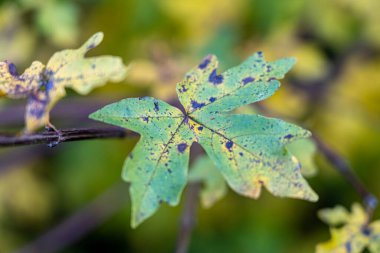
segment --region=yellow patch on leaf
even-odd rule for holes
[[[122,81],[126,77],[127,69],[122,62],[121,58],[112,56],[85,57],[86,53],[100,44],[103,39],[103,33],[100,32],[95,34],[78,49],[70,49],[61,51],[56,53],[51,57],[46,66],[39,62],[35,61],[22,75],[18,75],[15,65],[7,61],[0,62],[0,94],[4,94],[10,98],[27,98],[27,102],[25,119],[26,123],[26,132],[32,132],[41,127],[50,124],[49,119],[49,114],[54,105],[66,94],[65,89],[67,87],[71,88],[80,94],[85,95],[95,88],[104,85],[109,81],[116,82]]]

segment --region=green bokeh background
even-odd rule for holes
[[[175,84],[182,79],[187,70],[201,61],[202,57],[210,53],[217,54],[222,69],[234,66],[256,51],[263,51],[269,61],[288,56],[296,56],[299,62],[282,83],[281,90],[261,104],[277,115],[311,129],[349,162],[371,192],[380,197],[380,71],[380,2],[376,0],[321,0],[317,1],[289,0],[180,0],[76,0],[14,0],[0,2],[0,60],[7,59],[15,63],[20,73],[34,60],[46,62],[55,51],[78,46],[94,33],[102,30],[105,34],[104,42],[89,55],[111,54],[121,56],[126,64],[131,64],[130,74],[123,83],[105,85],[85,97],[69,92],[52,113],[53,122],[58,128],[94,126],[83,112],[93,111],[105,104],[124,97],[153,96],[169,101],[175,96]],[[121,168],[125,157],[138,139],[133,138],[124,140],[104,140],[64,143],[53,149],[33,147],[20,155],[20,161],[10,166],[3,164],[0,174],[0,252],[11,252],[31,242],[120,181]],[[254,200],[242,197],[230,191],[226,197],[210,209],[199,209],[197,223],[190,246],[190,252],[285,253],[297,253],[314,252],[316,243],[329,239],[328,228],[317,217],[317,210],[339,204],[349,206],[360,199],[351,186],[317,153],[315,159],[319,172],[308,180],[320,197],[319,202],[313,203],[297,200],[276,198],[264,191],[260,199]],[[76,243],[62,249],[58,252],[173,252],[175,244],[182,205],[174,208],[163,206],[158,213],[134,230],[129,227],[130,209],[127,190],[125,192],[126,204],[107,220]],[[14,121],[4,118],[0,119],[0,130],[17,132],[22,129],[22,112]],[[0,113],[4,115],[16,107],[22,107],[26,101],[12,101],[0,98]],[[344,63],[337,77],[326,85],[316,82],[328,74],[342,58]],[[0,156],[9,157],[22,148],[0,149]],[[323,97],[317,100],[307,94],[316,94],[323,89]]]

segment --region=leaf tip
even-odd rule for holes
[[[311,202],[317,202],[319,200],[319,196],[313,191],[312,190],[309,198],[310,199],[306,199],[309,200]]]
[[[253,57],[256,58],[264,58],[264,53],[261,51],[256,51],[258,52],[254,53]]]
[[[304,191],[302,197],[301,195],[301,199],[303,199],[310,202],[317,202],[319,199],[319,197],[317,193],[308,185],[307,185],[306,189]]]
[[[284,58],[279,60],[283,66],[284,74],[284,75],[291,70],[296,63],[297,62],[296,58],[292,57],[286,57],[288,58]]]
[[[82,48],[87,51],[88,51],[98,46],[102,41],[104,37],[104,33],[102,32],[98,32],[93,35],[83,44]]]
[[[202,62],[198,65],[198,68],[202,70],[206,69],[210,64],[211,63],[217,61],[217,57],[216,56],[212,54],[208,54],[207,56],[203,58]]]
[[[101,120],[102,118],[101,114],[102,116],[101,110],[103,109],[100,109],[92,113],[88,116],[90,118],[88,119],[97,120]]]
[[[156,210],[152,210],[154,211],[150,213],[140,212],[135,213],[132,207],[132,214],[131,218],[130,225],[132,229],[135,229],[139,226],[146,220],[153,215]]]
[[[141,203],[138,199],[136,199],[134,195],[133,190],[130,190],[132,204],[131,223],[130,221],[131,228],[135,229],[136,228],[146,220],[152,216],[157,210],[159,206],[160,205],[156,202],[151,203],[147,202],[145,204]]]
[[[123,81],[128,74],[130,70],[131,66],[132,65],[124,65],[123,61],[121,57],[114,57],[116,60],[116,64],[114,65],[118,66],[119,71],[112,77],[111,76],[111,81],[116,82],[118,82]]]
[[[304,138],[308,138],[312,137],[312,132],[306,129],[304,129]]]
[[[136,229],[139,225],[141,222],[140,222],[136,220],[132,217],[130,223],[130,225],[132,229]]]

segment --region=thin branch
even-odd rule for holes
[[[350,167],[348,163],[340,156],[329,147],[319,138],[313,134],[313,138],[317,145],[318,149],[326,158],[338,171],[353,187],[357,192],[361,198],[366,208],[368,216],[368,221],[370,221],[372,217],[374,211],[378,204],[378,200],[375,195],[368,191],[365,186],[362,182]]]
[[[50,147],[53,147],[63,142],[75,141],[84,140],[94,139],[115,138],[123,138],[133,136],[137,136],[137,134],[133,132],[120,128],[112,127],[106,128],[88,128],[68,129],[55,131],[47,130],[40,133],[31,134],[18,136],[19,135],[14,135],[0,134],[0,147],[21,146],[25,145],[46,144]]]
[[[201,183],[191,183],[188,187],[182,215],[181,216],[180,227],[178,232],[178,236],[176,246],[175,253],[187,253],[190,243],[192,232],[196,222],[196,214],[198,206],[199,200],[199,194],[201,187]]]
[[[61,125],[68,127],[74,127],[76,122],[81,122],[82,125],[87,124],[93,122],[93,120],[89,119],[88,115],[94,112],[105,105],[119,100],[118,96],[112,99],[104,99],[104,97],[95,96],[93,97],[69,97],[61,101],[56,105],[55,105],[50,114],[50,118],[52,122],[58,125],[57,122]],[[1,128],[10,128],[16,126],[21,126],[24,124],[25,104],[23,103],[13,103],[0,107]]]
[[[38,252],[49,253],[60,252],[67,247],[71,245],[102,224],[109,218],[124,206],[128,198],[125,196],[128,196],[127,192],[128,184],[122,182],[114,185],[90,203],[50,230],[46,233],[22,248],[15,251],[12,253],[33,253]]]
[[[51,110],[50,117],[51,121],[54,125],[58,125],[66,127],[75,127],[77,122],[79,122],[83,125],[89,125],[95,123],[87,116],[100,108],[106,105],[122,99],[124,97],[117,97],[113,96],[113,99],[105,99],[102,97],[92,97],[68,98],[61,101]],[[16,126],[20,127],[24,125],[25,104],[12,104],[0,108],[1,127],[2,129],[13,128]],[[165,101],[174,106],[178,107],[182,106],[177,97]]]

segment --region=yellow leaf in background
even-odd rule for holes
[[[14,64],[7,61],[3,61],[5,62],[0,62],[0,94],[4,94],[11,98],[24,98],[29,96],[32,91],[38,89],[42,78],[42,71],[44,70],[45,66],[41,63],[37,61],[33,62],[31,66],[21,75],[19,76],[17,72]]]
[[[337,47],[343,46],[353,40],[355,35],[355,31],[354,27],[355,23],[355,20],[352,15],[347,15],[347,9],[343,7],[337,0],[321,0],[317,1],[308,1],[308,4],[304,14],[308,16],[309,25],[325,40],[328,41],[333,45]]]
[[[68,1],[51,1],[46,3],[45,3],[38,8],[37,17],[36,16],[37,25],[43,34],[52,41],[55,45],[62,46],[69,46],[74,44],[77,40],[79,34],[78,23],[79,10],[77,9],[76,5]]]
[[[176,96],[175,89],[176,84],[183,76],[186,71],[189,67],[189,63],[183,58],[179,56],[175,57],[169,52],[160,46],[155,45],[150,49],[152,52],[150,59],[138,59],[133,62],[133,66],[128,73],[128,80],[132,85],[149,87],[151,92],[154,96],[163,100],[170,100]]]
[[[360,1],[350,0],[335,0],[343,7],[344,11],[349,12],[357,16],[361,23],[362,30],[364,37],[366,37],[372,42],[380,46],[380,28],[379,24],[380,20],[380,16],[378,12],[380,9],[380,1],[376,0],[364,0]]]
[[[320,218],[326,223],[333,227],[330,229],[331,235],[331,239],[327,242],[318,244],[316,251],[318,253],[360,253],[367,247],[371,253],[379,253],[380,245],[380,221],[376,221],[368,225],[366,224],[368,217],[366,213],[360,204],[356,203],[352,205],[351,212],[350,214],[343,206],[338,206],[332,209],[324,209],[318,212]],[[340,228],[333,228],[339,225],[344,225]]]
[[[294,73],[299,79],[304,80],[312,80],[317,79],[325,75],[329,67],[328,63],[325,57],[317,46],[310,43],[298,43],[295,47],[291,52],[294,56],[298,60],[299,64],[295,64]]]
[[[34,9],[39,8],[45,4],[48,4],[56,0],[19,0],[20,4],[26,9]]]
[[[319,115],[317,115],[319,123],[315,130],[319,132],[322,138],[326,140],[333,148],[344,155],[348,155],[352,150],[361,149],[361,145],[367,149],[371,146],[375,147],[380,139],[380,119],[378,115],[380,114],[380,82],[379,75],[380,61],[369,61],[358,57],[354,57],[347,63],[341,78],[334,83],[328,93],[323,103],[319,108]]]
[[[42,126],[50,124],[49,119],[49,115],[50,111],[57,101],[65,95],[65,88],[68,87],[83,95],[88,94],[92,89],[103,85],[109,81],[117,82],[123,80],[127,73],[127,69],[123,64],[121,58],[112,56],[102,56],[85,58],[85,53],[99,45],[103,38],[103,33],[96,33],[78,49],[73,49],[65,50],[55,53],[48,62],[46,68],[41,62],[33,62],[32,66],[25,71],[23,75],[18,75],[14,64],[6,61],[0,63],[0,91],[11,98],[15,98],[28,97],[25,117],[26,123],[26,132],[32,132]]]
[[[307,108],[304,106],[307,102],[307,97],[302,93],[296,90],[291,88],[290,86],[285,83],[284,88],[279,90],[274,96],[263,102],[263,103],[268,110],[273,112],[284,117],[295,118],[299,117],[304,114]]]
[[[380,113],[380,89],[379,91],[380,83],[379,72],[380,64],[379,60],[368,62],[363,62],[363,59],[356,57],[351,60],[347,63],[346,74],[340,79],[336,90],[347,102],[355,105],[355,106],[362,114],[366,114],[375,119]]]
[[[161,0],[162,10],[169,16],[173,18],[176,22],[182,26],[183,32],[189,40],[196,44],[201,44],[208,40],[209,36],[213,34],[209,31],[213,31],[221,24],[228,23],[239,18],[242,15],[246,1],[242,0],[228,1],[230,0],[183,0],[179,1],[173,0]]]
[[[294,31],[296,28],[291,25],[283,26],[278,28],[274,31],[264,40],[259,43],[251,44],[247,45],[248,51],[257,50],[268,51],[269,58],[274,58],[283,57],[287,55],[292,55],[297,59],[297,63],[294,67],[292,74],[298,78],[296,79],[307,80],[311,80],[316,79],[325,75],[329,68],[329,63],[321,49],[318,45],[312,42],[299,40],[293,36]]]
[[[40,224],[41,222],[50,218],[52,214],[52,207],[54,200],[54,198],[50,183],[42,178],[36,175],[30,165],[25,165],[8,168],[8,171],[1,175],[0,180],[0,222],[1,222],[11,217],[22,223],[33,225]]]
[[[18,65],[23,64],[30,59],[36,44],[36,37],[33,31],[26,25],[22,21],[22,16],[18,6],[13,3],[3,3],[0,9],[0,60],[8,59],[12,59],[12,61]]]

